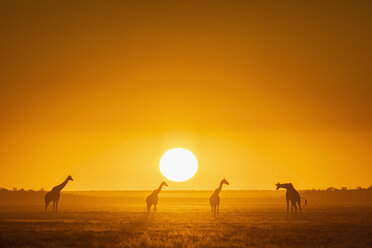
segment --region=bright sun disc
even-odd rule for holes
[[[163,175],[168,179],[174,181],[181,182],[187,180],[194,176],[198,168],[198,163],[196,158],[193,153],[183,148],[174,148],[164,153],[160,160],[160,170]]]

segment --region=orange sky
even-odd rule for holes
[[[156,187],[163,178],[158,167],[159,158],[168,148],[181,147],[191,150],[199,159],[199,170],[192,180],[182,183],[169,183],[171,189],[214,189],[223,176],[231,182],[229,189],[273,189],[276,182],[293,182],[297,188],[312,188],[368,186],[372,184],[372,115],[371,51],[372,37],[371,3],[367,1],[312,1],[307,3],[295,1],[272,1],[242,1],[64,1],[56,2],[4,1],[0,3],[0,163],[0,187],[41,188],[49,189],[71,174],[76,180],[67,186],[69,190],[106,189],[147,189]]]

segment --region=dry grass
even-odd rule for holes
[[[372,209],[319,209],[313,210],[307,209],[303,217],[296,220],[286,220],[284,210],[253,210],[239,211],[224,209],[218,218],[212,219],[209,212],[204,211],[200,212],[193,209],[175,210],[168,209],[148,217],[142,212],[69,212],[54,214],[48,214],[35,212],[23,213],[0,213],[0,246],[5,247],[358,247],[372,247]]]

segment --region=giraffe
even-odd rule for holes
[[[161,190],[163,186],[168,186],[168,185],[164,180],[162,183],[161,181],[160,187],[155,190],[146,198],[147,208],[148,214],[150,211],[150,209],[153,204],[154,206],[154,214],[157,210],[156,208],[158,201],[158,195]]]
[[[210,203],[212,215],[214,218],[216,215],[216,211],[218,216],[219,213],[219,209],[220,199],[219,194],[221,191],[223,183],[224,184],[230,185],[229,184],[225,178],[220,182],[220,185],[214,192],[210,198]]]
[[[53,201],[53,206],[52,211],[58,212],[57,211],[58,203],[60,196],[60,191],[65,187],[69,180],[73,180],[71,176],[68,176],[66,180],[59,185],[55,186],[52,190],[45,195],[45,212],[47,212],[48,204],[49,206],[50,201]]]
[[[281,184],[279,182],[275,185],[277,186],[276,190],[278,190],[280,188],[284,188],[288,191],[286,191],[287,211],[287,216],[288,218],[289,210],[289,201],[291,201],[291,207],[292,219],[293,217],[293,207],[295,210],[295,218],[297,215],[297,204],[298,206],[302,217],[301,199],[303,199],[305,200],[305,205],[307,204],[307,200],[303,198],[301,198],[298,192],[296,191],[291,183]]]

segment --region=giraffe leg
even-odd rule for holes
[[[219,216],[219,202],[216,207],[217,211],[217,216]]]
[[[297,218],[297,206],[295,201],[293,205],[294,206],[295,212],[295,218]]]
[[[291,212],[292,220],[294,216],[292,215],[294,214],[293,211],[294,206],[292,200],[291,203]]]
[[[287,217],[288,219],[289,211],[289,200],[287,200]]]
[[[56,201],[56,206],[55,210],[57,213],[59,199],[57,200]]]
[[[49,206],[49,201],[45,201],[45,212],[47,212],[48,204]]]
[[[56,201],[53,201],[52,213],[53,212],[55,211],[55,205]]]
[[[299,208],[301,217],[302,217],[302,212],[301,203],[301,199],[298,203]]]

